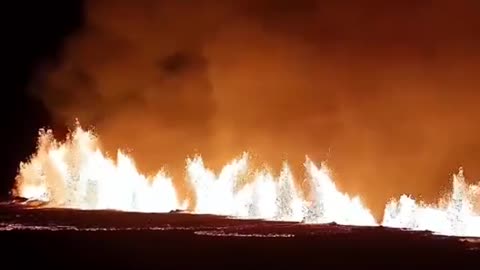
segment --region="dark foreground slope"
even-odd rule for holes
[[[473,262],[473,268],[480,262],[480,252],[474,239],[467,240],[458,238],[435,236],[425,232],[409,232],[384,228],[352,227],[333,225],[312,225],[244,220],[235,220],[212,216],[202,216],[176,213],[168,214],[145,214],[104,211],[84,211],[53,209],[23,209],[18,206],[0,206],[0,242],[2,246],[2,257],[17,267],[25,268],[30,263],[43,268],[63,269],[85,267],[93,268],[106,266],[113,269],[123,268],[136,269],[150,268],[159,269],[169,264],[182,268],[186,265],[211,268],[220,265],[249,265],[273,268],[291,265],[291,269],[310,268],[314,265],[351,265],[357,267],[363,264],[385,264],[414,266],[419,264],[440,265],[450,265],[462,268]]]

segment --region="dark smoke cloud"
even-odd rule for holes
[[[283,159],[291,160],[295,167],[300,167],[306,154],[318,161],[325,160],[332,166],[338,183],[345,190],[362,195],[373,209],[379,211],[388,197],[411,191],[427,200],[437,197],[442,188],[448,188],[449,176],[462,164],[471,178],[480,179],[479,101],[480,43],[480,6],[474,1],[411,1],[394,4],[390,1],[370,1],[369,5],[357,3],[344,4],[334,1],[97,1],[88,1],[86,23],[82,30],[66,42],[61,64],[47,71],[38,87],[42,98],[61,125],[78,117],[83,124],[95,126],[107,150],[112,151],[118,147],[131,149],[142,171],[152,171],[165,164],[174,171],[181,171],[186,155],[202,153],[209,165],[217,168],[246,149],[278,168]]]

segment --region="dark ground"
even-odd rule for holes
[[[384,228],[364,228],[332,225],[308,225],[242,220],[234,220],[212,216],[202,216],[177,213],[167,214],[146,214],[105,211],[87,211],[52,209],[26,209],[5,205],[0,208],[0,241],[6,249],[2,254],[3,258],[20,257],[13,262],[20,267],[32,262],[39,266],[51,268],[108,266],[114,269],[123,268],[138,269],[163,267],[167,265],[180,266],[210,267],[220,265],[263,265],[272,267],[285,266],[307,268],[311,265],[378,265],[382,264],[414,266],[419,265],[451,265],[459,269],[465,267],[470,263],[478,263],[480,256],[480,244],[453,237],[434,236],[426,232],[409,232]]]

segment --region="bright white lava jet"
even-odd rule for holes
[[[133,160],[121,151],[117,152],[116,160],[109,158],[99,150],[97,138],[89,131],[84,131],[79,124],[63,143],[53,139],[52,131],[40,131],[37,151],[27,163],[21,163],[16,182],[15,194],[24,198],[43,201],[50,207],[59,207],[83,209],[113,209],[125,211],[148,212],[167,212],[175,210],[193,209],[194,213],[212,214],[243,218],[255,218],[284,221],[302,221],[308,223],[323,223],[334,222],[347,225],[368,226],[378,225],[371,213],[358,196],[352,197],[338,190],[330,175],[327,167],[323,164],[319,167],[309,159],[304,162],[311,196],[304,196],[297,185],[287,163],[278,176],[265,169],[252,172],[249,163],[248,155],[244,154],[228,164],[217,174],[205,167],[200,156],[187,160],[187,176],[195,196],[195,205],[189,205],[189,201],[180,201],[173,180],[162,169],[155,176],[146,176],[139,173]],[[480,236],[480,185],[467,185],[462,171],[453,178],[453,192],[437,204],[428,206],[405,195],[401,196],[399,200],[391,200],[386,206],[382,225],[386,226],[416,230],[430,230],[440,234],[466,236]]]
[[[414,199],[406,195],[402,195],[399,200],[391,200],[386,206],[382,225],[389,227],[404,228],[415,230],[428,230],[445,235],[468,236],[480,236],[480,217],[478,207],[480,200],[480,185],[468,185],[465,181],[462,167],[459,172],[453,176],[453,189],[451,194],[449,194],[435,205],[428,205],[424,203],[416,203]]]

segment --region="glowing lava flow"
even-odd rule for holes
[[[347,225],[372,226],[378,225],[368,209],[362,203],[359,197],[351,197],[338,191],[325,165],[318,167],[307,158],[305,164],[312,200],[305,199],[295,182],[287,163],[277,177],[264,169],[252,174],[248,166],[248,155],[246,154],[226,165],[218,175],[205,167],[201,158],[187,159],[187,177],[195,195],[195,205],[189,205],[190,201],[180,200],[172,179],[164,171],[160,171],[154,176],[144,176],[138,172],[132,159],[121,151],[117,152],[116,161],[105,156],[99,149],[97,138],[91,133],[78,126],[63,143],[55,141],[51,131],[40,130],[38,150],[29,162],[21,164],[14,191],[17,196],[47,202],[48,206],[84,209],[114,209],[126,211],[149,212],[168,212],[172,210],[183,210],[190,206],[194,213],[214,214],[242,218],[256,218],[286,221],[301,221],[309,223],[323,223],[334,222]],[[480,219],[474,203],[478,203],[480,186],[467,186],[461,173],[453,178],[454,187],[452,195],[435,207],[416,204],[414,200],[406,196],[402,196],[399,201],[393,200],[386,205],[383,226],[425,230],[431,230],[442,234],[453,235],[480,236]]]
[[[439,201],[437,205],[428,205],[423,202],[417,203],[410,197],[403,194],[399,200],[391,200],[387,205],[384,212],[383,225],[389,227],[406,228],[414,230],[428,230],[447,235],[470,236],[480,236],[480,217],[479,213],[480,193],[480,185],[468,185],[465,181],[463,174],[463,169],[461,168],[458,174],[453,176],[453,188],[452,193]]]

